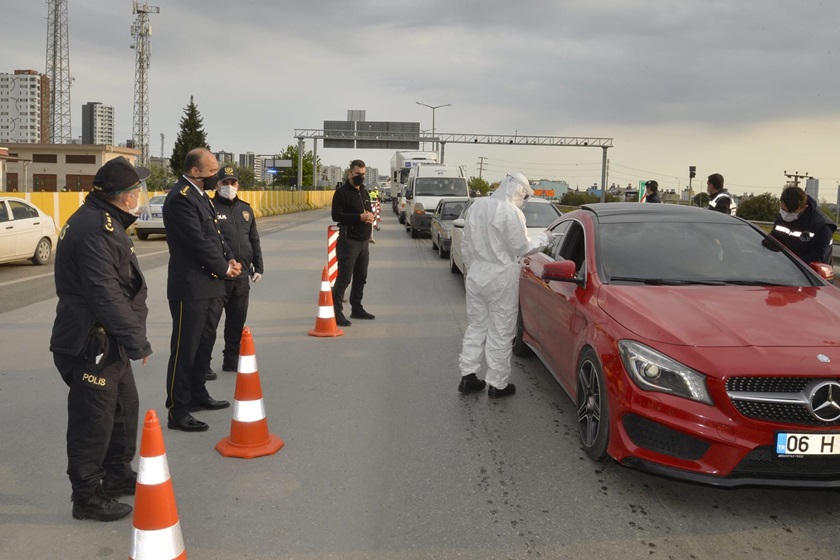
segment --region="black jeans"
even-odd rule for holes
[[[90,497],[99,483],[106,478],[116,483],[130,478],[133,473],[130,463],[136,454],[139,412],[139,399],[131,364],[114,338],[102,332],[91,335],[81,356],[77,357],[54,353],[54,362],[62,378],[69,388],[67,405],[68,423],[66,436],[68,463],[67,471],[72,487],[72,500],[77,501]]]
[[[238,362],[242,332],[245,325],[249,303],[250,281],[248,275],[243,275],[233,280],[225,280],[226,294],[223,298],[214,301],[211,311],[211,321],[205,334],[208,338],[208,342],[211,353],[215,342],[216,334],[223,310],[225,314],[223,363],[236,366]]]
[[[343,297],[347,287],[353,282],[349,299],[352,311],[357,312],[363,309],[362,302],[367,276],[369,260],[369,240],[347,239],[346,231],[341,230],[336,247],[336,252],[338,268],[338,274],[332,293],[334,308],[336,316],[343,315]]]

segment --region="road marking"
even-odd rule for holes
[[[39,279],[53,276],[54,272],[46,273],[10,281],[0,283],[0,287],[4,287],[12,285]],[[141,255],[138,255],[138,259],[144,257],[152,256],[165,253],[168,253],[168,249]]]

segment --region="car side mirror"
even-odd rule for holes
[[[411,200],[413,197],[411,192],[406,192],[405,196],[406,200]]]
[[[452,223],[453,227],[460,228],[464,228],[465,226],[465,220],[462,218],[457,218],[459,219],[455,219]]]
[[[568,260],[559,261],[548,263],[544,266],[541,278],[545,281],[557,281],[578,283],[582,283],[582,280],[576,277],[576,266],[574,261]]]
[[[824,263],[818,262],[811,262],[809,265],[811,269],[815,271],[820,277],[829,282],[833,284],[834,278],[833,266]]]

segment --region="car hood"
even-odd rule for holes
[[[834,287],[753,287],[731,286],[634,286],[602,285],[598,300],[602,310],[624,327],[641,337],[664,343],[700,347],[793,347],[840,346],[840,290]]]

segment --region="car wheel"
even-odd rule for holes
[[[522,318],[521,306],[518,312],[515,334],[512,351],[515,356],[524,357],[530,356],[533,352],[524,342],[524,324]]]
[[[439,258],[443,259],[447,257],[450,251],[446,251],[442,248],[442,244],[438,244],[438,252]]]
[[[137,230],[136,233],[139,240],[147,240],[149,236],[149,233],[144,231]]]
[[[45,237],[40,240],[33,255],[30,260],[34,265],[44,265],[48,263],[51,255],[51,243],[49,239]]]
[[[609,439],[609,409],[608,396],[605,380],[597,357],[592,349],[587,349],[582,355],[578,363],[577,412],[579,437],[586,453],[593,461],[601,461],[606,458]]]
[[[411,238],[415,239],[418,238],[419,235],[416,229],[412,227],[409,226],[409,231]]]
[[[431,235],[431,241],[432,249],[433,251],[438,249],[438,246],[435,240],[435,237],[433,233]]]
[[[450,264],[450,272],[454,274],[460,272],[457,266],[454,261],[451,250],[450,251],[450,256],[449,260]]]

